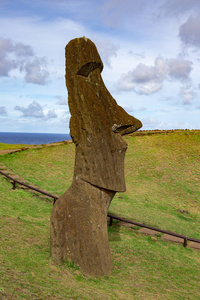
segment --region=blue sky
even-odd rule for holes
[[[24,0],[0,0],[0,126],[0,132],[33,132],[56,133],[69,133],[69,124],[70,114],[67,102],[68,97],[65,82],[65,46],[71,39],[84,36],[91,39],[96,45],[104,63],[102,77],[108,89],[117,102],[130,114],[142,120],[144,130],[161,129],[200,129],[200,0],[194,0],[87,0],[36,0],[32,1]]]

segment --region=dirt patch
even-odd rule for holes
[[[24,151],[28,150],[27,149],[37,148],[41,148],[44,146],[29,146],[31,147],[27,147],[16,149],[10,149],[0,150],[0,155],[4,155],[10,153],[12,154],[13,153]]]
[[[159,233],[160,232],[150,229],[146,228],[142,228],[142,229],[139,230],[141,231],[138,231],[146,235],[155,235]]]
[[[8,149],[4,150],[0,150],[0,155],[4,155],[10,153],[12,153],[17,152],[22,150],[20,149],[14,149],[16,150],[11,149]]]

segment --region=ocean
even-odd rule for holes
[[[43,133],[27,133],[7,132],[0,132],[0,143],[15,144],[23,144],[38,145],[64,141],[72,139],[70,138],[72,137],[68,134],[63,134]]]

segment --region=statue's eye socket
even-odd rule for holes
[[[102,71],[103,67],[104,66],[100,63],[94,62],[89,62],[87,63],[81,67],[77,73],[76,74],[76,75],[80,75],[83,76],[88,77],[90,73],[94,70],[98,68],[100,69],[100,73]]]

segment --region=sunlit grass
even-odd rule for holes
[[[15,149],[19,149],[27,147],[31,146],[30,145],[20,144],[10,144],[0,143],[0,150]]]
[[[128,145],[125,162],[125,171],[127,191],[121,194],[117,193],[110,206],[110,211],[119,214],[124,217],[132,218],[139,222],[144,222],[150,225],[173,231],[196,238],[200,238],[200,183],[200,131],[182,131],[173,133],[127,137]],[[73,144],[69,144],[65,143],[58,146],[46,147],[39,149],[32,149],[14,154],[9,155],[0,156],[1,161],[15,172],[25,179],[52,193],[59,195],[63,194],[71,184],[73,175],[75,148]],[[187,213],[181,213],[182,210]]]
[[[158,234],[156,242],[135,229],[117,226],[117,221],[114,226],[108,228],[113,261],[113,272],[110,277],[100,278],[90,278],[83,276],[77,267],[67,262],[59,266],[55,265],[50,258],[49,223],[52,204],[40,196],[19,188],[12,190],[10,184],[6,178],[0,177],[0,193],[1,197],[0,216],[0,228],[1,232],[0,249],[0,299],[7,299],[174,299],[200,299],[199,281],[200,275],[200,252],[180,245],[164,242]],[[110,211],[119,215],[165,229],[190,236],[200,238],[200,192],[199,187],[200,171],[200,132],[177,132],[169,134],[165,134],[127,137],[129,147],[126,156],[126,166],[125,170],[127,189],[126,193],[117,193],[110,207]],[[62,194],[69,186],[72,180],[74,161],[74,144],[63,144],[55,147],[45,147],[39,150],[33,149],[9,155],[0,156],[0,161],[14,172],[24,178],[53,193]]]

